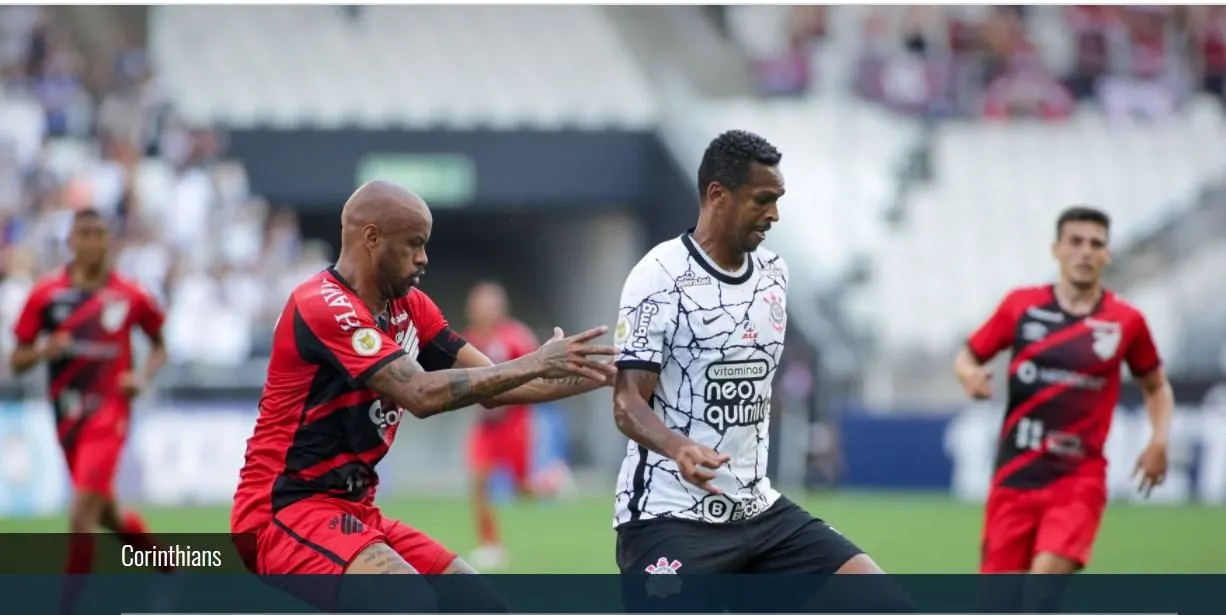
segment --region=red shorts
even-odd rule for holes
[[[127,401],[116,401],[106,403],[96,414],[85,419],[85,423],[74,433],[70,425],[60,425],[59,432],[67,466],[74,489],[79,492],[97,493],[109,497],[114,497],[114,483],[121,460],[127,435]],[[70,440],[64,444],[64,436],[69,436]]]
[[[1090,560],[1093,545],[1107,502],[1106,482],[1100,477],[1069,477],[1061,480],[1044,489],[1022,490],[994,487],[988,495],[982,541],[981,573],[1016,573],[1029,571],[1035,555],[1046,552],[1069,559],[1084,567]]]
[[[479,422],[473,426],[469,439],[469,467],[476,473],[485,474],[499,467],[506,467],[511,473],[517,487],[524,490],[528,487],[530,478],[532,453],[532,418],[530,412],[517,412],[509,415],[497,422]]]
[[[385,542],[421,574],[442,574],[457,556],[422,532],[395,520],[385,518],[377,507],[342,500],[321,498],[306,500],[293,504],[277,513],[271,523],[257,532],[254,543],[255,554],[243,553],[244,559],[255,564],[255,572],[264,575],[317,575],[341,574],[359,553],[372,544]]]

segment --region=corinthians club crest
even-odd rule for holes
[[[101,311],[99,319],[102,328],[108,333],[117,333],[123,326],[126,321],[129,311],[129,302],[125,299],[107,299]]]
[[[786,310],[782,296],[772,292],[764,297],[766,303],[768,308],[768,317],[773,328],[779,332],[783,332],[786,325]]]

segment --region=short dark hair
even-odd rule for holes
[[[1101,226],[1108,231],[1110,230],[1110,216],[1100,209],[1082,205],[1068,207],[1059,216],[1056,223],[1056,238],[1060,239],[1064,225],[1071,222],[1089,222],[1097,224]]]
[[[74,222],[85,220],[98,220],[103,219],[102,214],[97,209],[91,208],[87,208],[76,211],[73,217]]]
[[[728,130],[712,140],[705,151],[698,172],[698,188],[700,199],[705,198],[706,191],[711,183],[717,182],[729,190],[735,190],[746,182],[752,163],[758,163],[772,168],[780,163],[782,155],[775,146],[759,135],[744,130]]]

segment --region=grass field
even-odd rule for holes
[[[944,573],[975,572],[982,511],[977,505],[957,503],[943,496],[844,493],[801,498],[801,503],[861,545],[890,573]],[[1189,573],[1226,572],[1226,511],[1222,508],[1112,505],[1108,511],[1099,538],[1090,571],[1104,573]],[[509,504],[501,508],[500,519],[513,573],[615,573],[609,498],[585,497],[556,502],[536,504]],[[416,499],[383,502],[384,513],[423,529],[462,555],[476,544],[468,503],[460,499]],[[211,533],[228,531],[229,509],[222,508],[144,509],[149,525],[157,532]],[[38,519],[0,519],[0,532],[59,532],[67,525],[61,518]]]

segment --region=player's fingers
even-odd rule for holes
[[[585,345],[577,348],[573,351],[584,356],[601,355],[606,356],[611,356],[617,354],[617,349],[615,346],[607,345]]]
[[[722,466],[730,460],[730,456],[723,454],[709,454],[699,461],[701,465],[708,468],[716,469]]]
[[[572,336],[571,335],[570,341],[578,343],[583,343],[604,335],[608,330],[608,326],[602,325]]]

